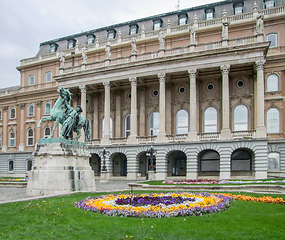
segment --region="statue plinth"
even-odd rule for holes
[[[32,196],[43,196],[50,195],[65,194],[77,191],[95,191],[95,184],[94,173],[89,164],[90,153],[87,149],[86,144],[61,138],[52,138],[48,139],[40,139],[36,146],[33,154],[35,157],[35,163],[31,170],[28,174],[27,195]]]

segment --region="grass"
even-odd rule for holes
[[[239,201],[233,202],[231,207],[225,211],[221,213],[206,215],[199,217],[184,217],[156,219],[138,218],[111,217],[102,215],[99,213],[88,212],[74,207],[74,203],[83,199],[89,196],[97,196],[102,194],[79,193],[71,195],[23,202],[0,204],[0,238],[8,239],[221,239],[284,239],[285,219],[284,221],[285,205],[270,204],[250,202],[243,202]],[[272,195],[272,196],[285,198],[285,195]],[[260,194],[247,194],[253,196],[264,196]]]

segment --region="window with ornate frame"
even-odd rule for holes
[[[272,92],[279,91],[279,76],[275,74],[269,74],[266,79],[266,91],[268,92]]]
[[[236,131],[244,131],[248,130],[248,108],[244,104],[240,104],[235,107],[233,113],[233,130]]]
[[[276,47],[278,46],[278,40],[277,36],[278,37],[277,33],[272,33],[267,35],[266,36],[266,40],[270,42],[269,48]]]
[[[187,134],[189,130],[189,116],[187,111],[183,109],[180,109],[176,114],[176,127],[175,125],[176,130],[176,134]]]
[[[49,126],[47,126],[46,128],[45,126],[44,133],[44,138],[48,138],[51,134],[51,130]]]
[[[216,109],[217,108],[212,107],[208,107],[204,112],[204,133],[218,132],[218,113]]]
[[[131,116],[129,113],[125,118],[124,124],[125,128],[125,137],[128,137],[130,135],[131,131]]]
[[[34,105],[32,104],[31,103],[28,107],[28,117],[33,117],[34,115]]]
[[[45,107],[45,115],[50,115],[51,107],[51,103],[50,102],[46,102]]]
[[[268,134],[279,133],[280,131],[280,114],[278,109],[276,108],[270,108],[267,112],[267,132]]]
[[[149,132],[151,136],[156,135],[158,135],[159,131],[159,112],[154,112],[150,115],[149,122]]]
[[[9,147],[15,147],[16,145],[16,141],[15,143],[16,139],[16,135],[14,130],[11,130],[9,133]]]
[[[27,146],[33,146],[34,144],[34,132],[32,128],[29,128],[27,131]]]
[[[15,119],[16,117],[16,109],[13,107],[11,107],[10,112],[10,117],[8,118],[12,119]]]
[[[50,71],[46,72],[45,79],[45,81],[46,83],[51,82],[52,78],[52,73],[53,72]]]
[[[29,84],[30,86],[35,84],[35,76],[34,75],[30,75],[29,78]]]

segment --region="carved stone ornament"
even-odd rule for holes
[[[160,82],[163,81],[165,82],[166,80],[166,73],[158,73],[157,75],[158,77]]]
[[[79,88],[81,92],[82,93],[86,93],[87,89],[86,91],[86,85],[80,85]]]
[[[43,101],[36,101],[36,105],[39,106],[41,106],[42,102]]]
[[[228,75],[230,70],[230,65],[224,65],[220,66],[220,69],[223,75],[225,74]]]
[[[196,77],[197,71],[197,69],[190,69],[189,68],[188,73],[190,77],[191,78],[192,78]]]
[[[110,82],[108,81],[104,81],[103,83],[105,90],[109,90],[110,88]]]
[[[130,77],[129,80],[130,81],[132,86],[136,86],[137,84],[137,78],[135,77]]]
[[[4,106],[3,109],[3,111],[7,111],[8,110],[8,106]]]
[[[255,62],[255,66],[257,71],[265,69],[264,68],[264,66],[266,62],[266,60],[259,60]]]
[[[20,109],[24,109],[26,104],[27,103],[21,103],[20,105],[19,103]]]

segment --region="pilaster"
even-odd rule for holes
[[[166,73],[159,73],[158,76],[160,84],[159,99],[159,118],[160,122],[159,127],[159,132],[157,138],[157,142],[165,142],[166,140],[166,126],[165,122],[166,116],[165,111],[166,107],[165,94],[166,93],[165,88],[166,77]]]
[[[103,83],[105,91],[104,111],[104,117],[105,121],[104,126],[104,136],[102,136],[101,144],[108,145],[110,144],[110,82],[108,81],[107,81],[103,82]]]
[[[188,140],[193,141],[197,141],[197,114],[196,89],[196,79],[197,69],[189,69],[188,72],[190,80],[190,102],[189,107],[190,105],[189,114],[189,118],[191,123],[190,126],[188,134]]]
[[[133,144],[137,143],[137,78],[135,77],[130,77],[129,80],[131,84],[131,133],[129,137],[128,138],[128,142],[129,144]]]
[[[25,141],[24,137],[25,135],[24,133],[25,129],[24,131],[25,123],[24,125],[25,119],[25,108],[26,104],[24,103],[22,103],[18,106],[20,106],[20,113],[21,113],[19,117],[20,117],[20,134],[21,132],[20,136],[19,151],[24,151],[25,149],[25,144],[24,140]]]

